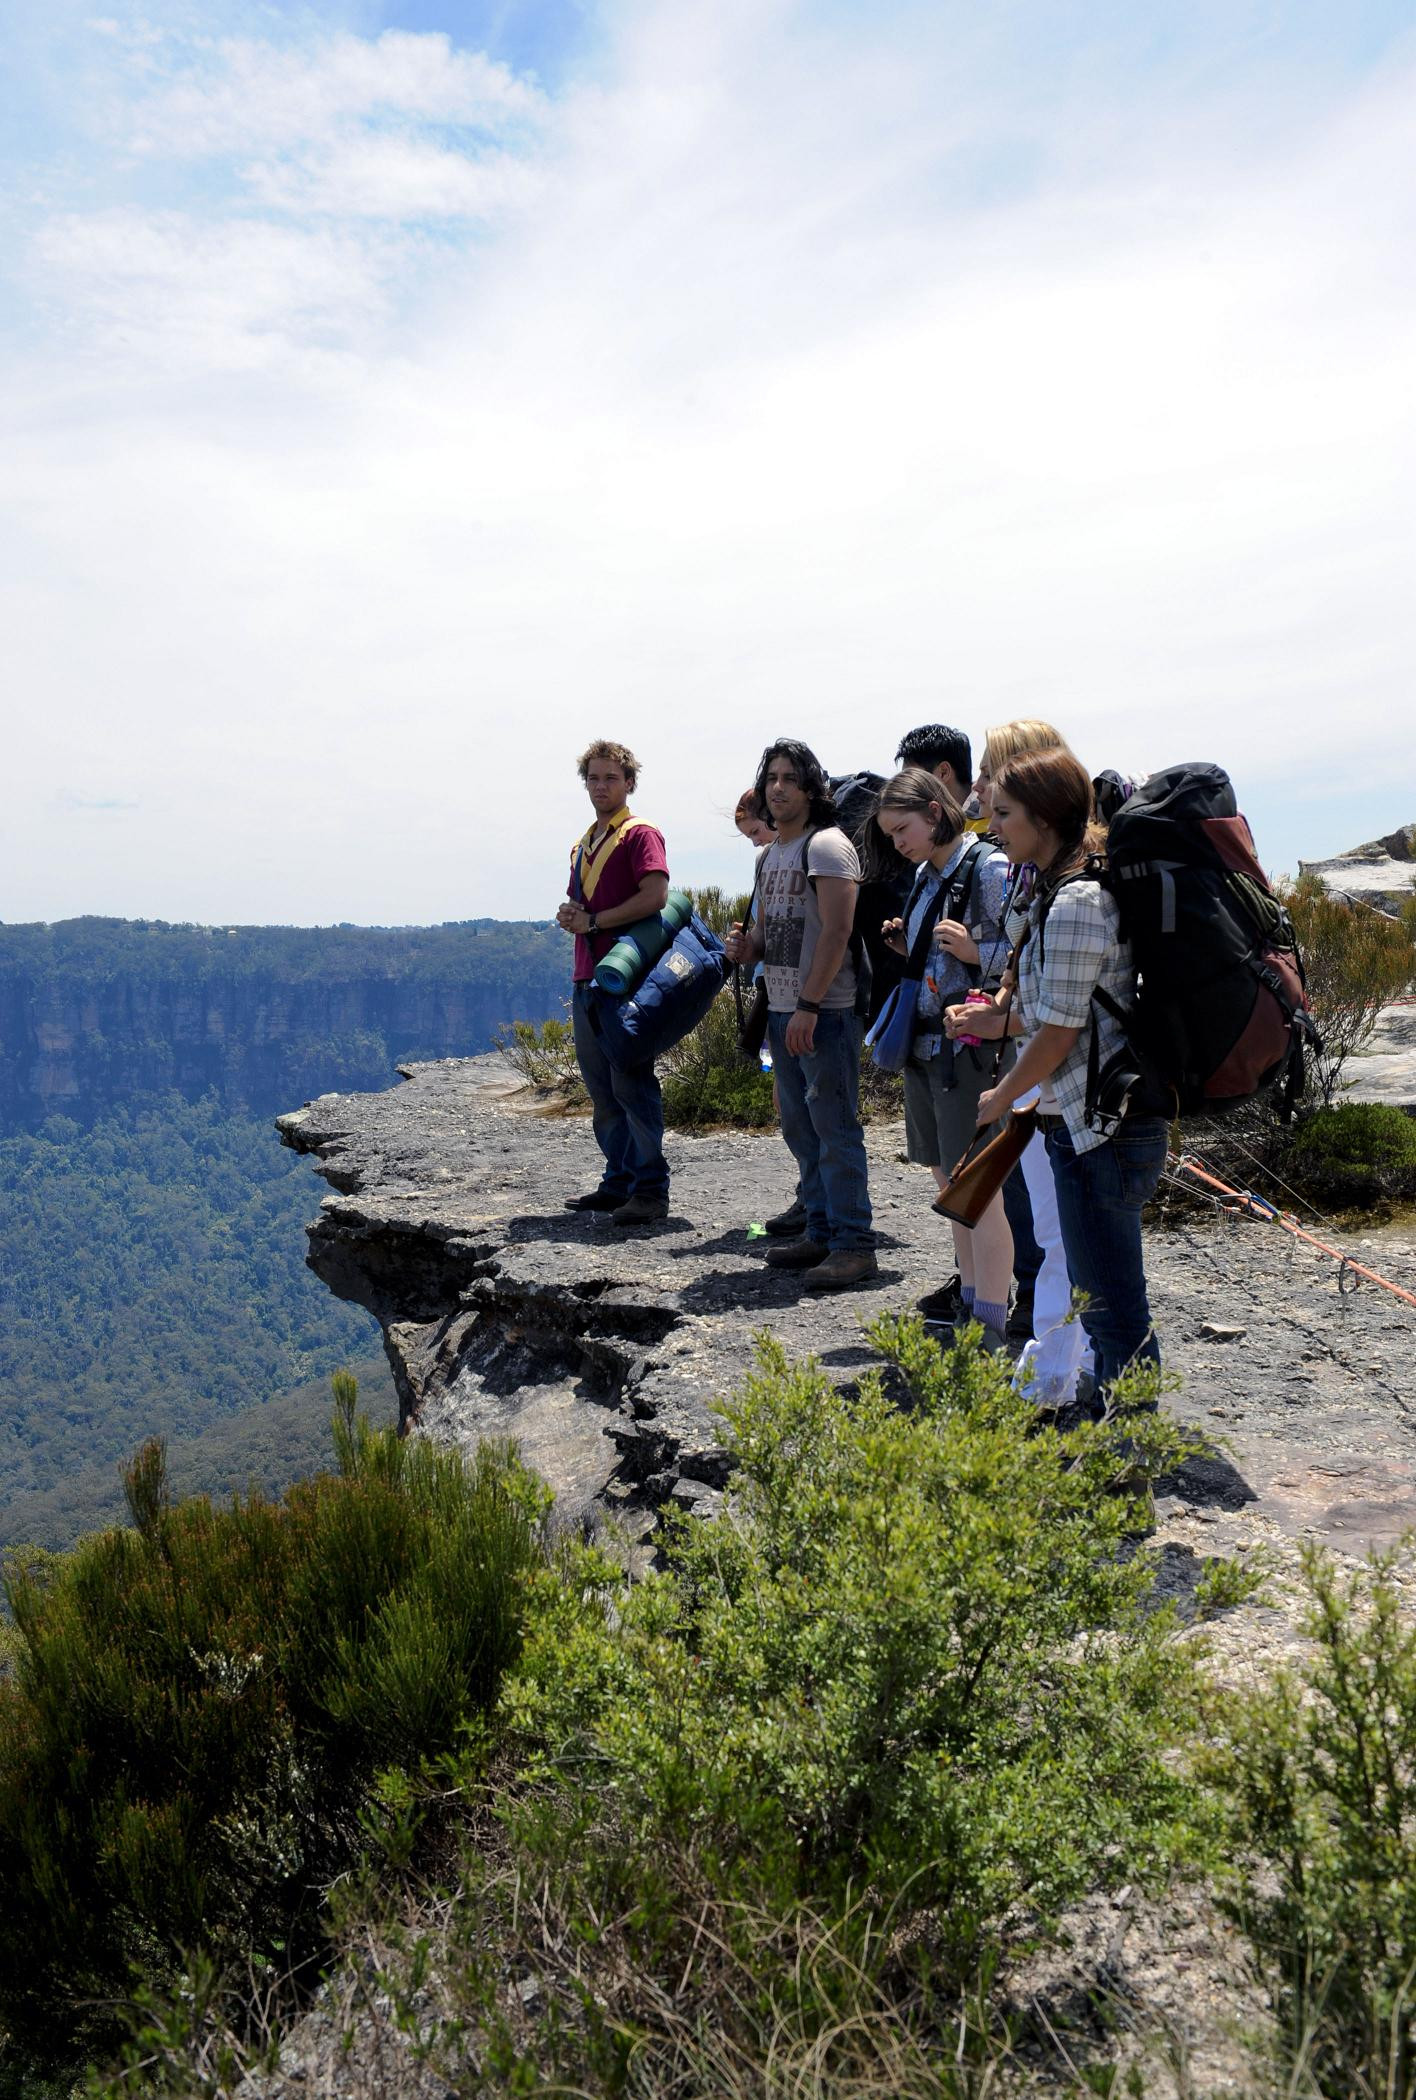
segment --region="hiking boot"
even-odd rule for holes
[[[810,1291],[848,1289],[874,1278],[878,1273],[878,1259],[873,1249],[841,1250],[830,1253],[826,1260],[815,1266],[805,1280],[804,1288]]]
[[[823,1244],[812,1240],[803,1235],[799,1238],[781,1241],[767,1250],[765,1259],[768,1266],[781,1269],[809,1269],[826,1262],[830,1250]]]
[[[563,1207],[574,1212],[608,1212],[618,1210],[627,1200],[624,1195],[601,1187],[587,1194],[567,1199]]]
[[[667,1195],[653,1195],[640,1193],[632,1196],[613,1210],[611,1223],[617,1228],[625,1228],[661,1222],[669,1216],[669,1205]]]
[[[787,1210],[765,1221],[765,1232],[772,1237],[793,1238],[804,1234],[807,1221],[806,1209],[800,1199],[796,1199]]]

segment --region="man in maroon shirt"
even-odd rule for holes
[[[637,781],[638,761],[624,744],[597,739],[582,755],[577,766],[595,812],[594,821],[572,849],[567,901],[558,908],[558,924],[575,934],[573,1020],[577,1057],[591,1100],[594,1132],[605,1161],[599,1188],[567,1201],[572,1210],[610,1212],[615,1226],[635,1226],[660,1221],[668,1215],[668,1168],[664,1158],[662,1097],[652,1061],[626,1070],[610,1063],[592,1023],[594,1002],[603,996],[593,982],[593,970],[626,927],[663,910],[670,881],[663,837],[656,828],[630,814],[627,798]]]

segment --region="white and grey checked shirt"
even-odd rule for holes
[[[1085,1118],[1088,1062],[1093,1027],[1099,1030],[1098,1054],[1102,1064],[1123,1039],[1119,1024],[1091,1001],[1098,987],[1127,1007],[1134,1001],[1136,978],[1129,945],[1120,938],[1118,905],[1109,892],[1093,880],[1067,881],[1057,892],[1040,930],[1040,899],[1029,912],[1029,932],[1020,956],[1017,998],[1025,1043],[1043,1024],[1080,1029],[1076,1044],[1042,1087],[1042,1110],[1062,1116],[1078,1154],[1107,1141],[1105,1134],[1088,1128]]]

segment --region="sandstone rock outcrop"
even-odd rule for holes
[[[754,1330],[768,1327],[794,1355],[813,1355],[843,1384],[873,1361],[861,1323],[938,1285],[952,1266],[947,1228],[930,1212],[927,1173],[904,1165],[901,1126],[875,1123],[868,1134],[882,1273],[868,1289],[819,1301],[788,1274],[768,1270],[746,1228],[790,1200],[793,1167],[777,1135],[669,1136],[673,1213],[663,1229],[625,1233],[603,1216],[566,1213],[563,1198],[596,1183],[599,1157],[586,1119],[529,1114],[495,1057],[410,1067],[405,1084],[381,1095],[326,1096],[278,1122],[285,1142],[312,1157],[333,1188],[310,1231],[310,1263],[333,1289],[379,1317],[406,1419],[438,1439],[514,1435],[576,1521],[607,1509],[644,1524],[666,1502],[712,1509],[725,1475],[711,1404],[751,1368]],[[1337,1265],[1297,1245],[1277,1227],[1184,1213],[1148,1240],[1153,1307],[1168,1359],[1184,1378],[1174,1409],[1225,1447],[1187,1471],[1171,1498],[1176,1540],[1204,1546],[1265,1525],[1353,1547],[1394,1536],[1416,1520],[1416,1310],[1369,1286],[1342,1291]],[[1416,1289],[1416,1246],[1399,1235],[1358,1257]]]
[[[1333,894],[1394,914],[1416,894],[1416,825],[1411,825],[1326,860],[1299,863],[1300,873],[1318,876]]]

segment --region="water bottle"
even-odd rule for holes
[[[992,1004],[989,994],[977,988],[971,988],[967,994],[964,1005]],[[960,1034],[955,1039],[958,1044],[971,1048],[981,1047],[983,1038],[972,1034]]]
[[[769,1074],[773,1068],[773,1060],[771,1050],[765,1039],[758,1052],[761,1069]]]

